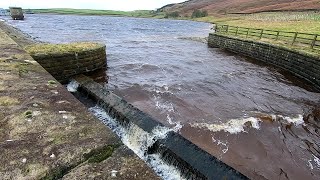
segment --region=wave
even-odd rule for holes
[[[246,128],[253,128],[258,130],[260,129],[260,125],[262,121],[277,121],[288,124],[292,124],[296,126],[303,125],[304,123],[303,117],[302,115],[298,115],[294,117],[291,117],[279,115],[269,115],[263,114],[258,117],[250,117],[246,118],[232,119],[225,123],[216,124],[200,123],[190,123],[190,126],[193,127],[197,128],[206,129],[212,132],[217,132],[222,131],[227,132],[231,134],[235,134],[243,132],[248,132],[244,129]]]

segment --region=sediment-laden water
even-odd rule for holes
[[[188,39],[198,39],[193,37],[206,37],[210,31],[211,24],[195,22],[151,19],[140,19],[120,17],[89,16],[49,15],[28,15],[25,21],[9,21],[9,23],[29,34],[38,40],[53,43],[65,43],[77,41],[97,41],[107,44],[108,71],[109,81],[106,87],[168,126],[173,128],[178,123],[184,125],[179,132],[185,137],[205,150],[253,179],[317,179],[320,175],[320,146],[319,121],[304,121],[302,117],[319,103],[320,94],[315,92],[302,81],[286,73],[282,73],[277,69],[240,56],[217,49],[208,48],[206,44]]]

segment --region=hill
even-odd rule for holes
[[[54,8],[50,9],[30,9],[29,11],[33,13],[40,14],[66,14],[85,15],[100,15],[119,16],[139,17],[151,17],[155,15],[150,10],[146,10],[126,11],[121,11],[107,10],[103,10],[83,9],[79,9],[61,8]]]
[[[316,10],[320,10],[320,0],[190,0],[185,2],[175,4],[171,4],[158,9],[158,11],[171,12],[177,11],[181,14],[186,14],[190,15],[195,9],[207,10],[209,14],[219,14],[242,13],[252,13],[274,11],[295,11]]]

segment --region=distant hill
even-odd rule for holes
[[[196,9],[207,10],[209,14],[244,13],[252,13],[270,11],[293,11],[316,10],[320,10],[320,0],[190,0],[185,2],[175,4],[171,4],[158,9],[158,12],[172,12],[177,11],[181,14],[190,14]]]

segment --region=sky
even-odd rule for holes
[[[51,8],[64,8],[87,9],[95,9],[116,10],[128,11],[135,10],[153,10],[161,7],[167,4],[174,3],[182,2],[187,0],[0,0],[0,8],[7,8],[10,6],[16,6],[24,8],[22,9]]]

